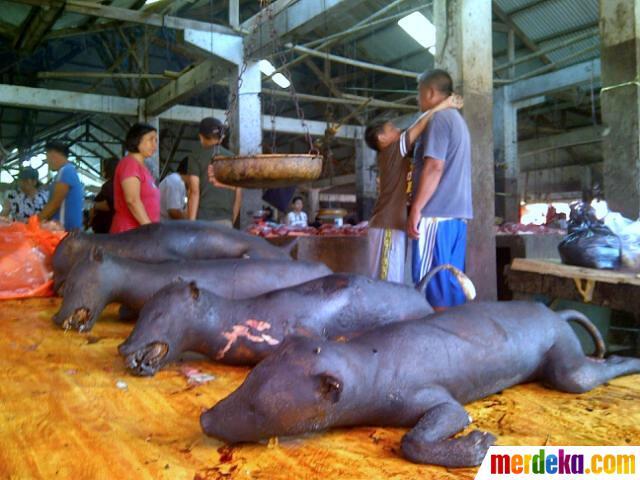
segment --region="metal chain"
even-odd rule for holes
[[[247,56],[243,54],[243,63],[239,69],[236,83],[235,88],[232,88],[230,94],[229,99],[225,113],[224,127],[226,132],[230,132],[230,116],[236,109],[239,97],[240,88],[242,87],[243,83],[243,77],[248,67],[247,60]],[[212,37],[212,43],[213,41],[213,35]]]
[[[242,87],[243,83],[243,76],[246,71],[248,66],[245,59],[239,71],[236,86],[231,91],[230,97],[225,114],[225,118],[224,123],[226,131],[229,131],[230,125],[230,116],[236,109],[239,97],[240,88]]]
[[[304,112],[300,106],[290,71],[286,66],[287,60],[281,47],[281,43],[277,34],[271,0],[260,0],[260,10],[257,15],[256,30],[262,26],[265,12],[271,28],[270,34],[275,55],[279,56],[279,61],[286,67],[282,70],[290,82],[290,92],[295,108],[297,117],[300,121],[305,131],[305,136],[308,143],[310,152],[317,152],[312,140],[309,129],[304,117]],[[243,64],[239,70],[236,88],[232,90],[225,114],[225,128],[229,130],[230,124],[230,115],[236,108],[238,102],[240,89],[243,84],[243,77],[248,67],[246,50],[255,51],[255,48],[246,48],[255,46],[255,31],[247,35],[251,40],[251,44],[245,46],[245,53],[243,56]],[[275,99],[271,100],[270,111],[272,131],[272,154],[276,149],[276,116]]]
[[[212,83],[210,86],[210,99],[212,111],[215,107],[215,86],[212,81]],[[209,13],[209,22],[214,22],[214,0],[210,0],[209,5],[210,12]],[[214,44],[213,35],[211,35],[211,39],[210,50],[212,54],[213,52]]]
[[[275,96],[271,95],[269,101],[269,108],[271,128],[271,149],[270,153],[276,153],[277,149],[276,118],[276,103]],[[270,4],[270,0],[261,0],[260,2],[261,6],[260,17],[261,22],[265,6],[267,9],[268,19],[273,22],[273,14],[269,15],[271,9]],[[274,33],[271,33],[272,38]]]
[[[335,161],[331,147],[331,143],[333,138],[332,127],[336,122],[334,107],[330,104],[327,104],[325,111],[325,117],[327,121],[327,127],[325,131],[325,135],[319,140],[319,142],[324,159],[323,166],[324,174],[325,172],[330,179],[334,178],[335,174]]]
[[[295,107],[297,117],[300,121],[305,131],[305,137],[309,146],[309,152],[317,152],[310,134],[308,126],[305,120],[303,109],[300,106],[298,97],[295,89],[292,75],[287,66],[288,62],[281,43],[275,28],[275,19],[271,2],[270,0],[261,0],[261,4],[266,4],[265,10],[267,14],[267,18],[271,29],[271,38],[274,51],[274,56],[278,57],[279,61],[284,67],[282,72],[288,79],[290,83],[290,95]],[[272,125],[275,125],[275,118],[272,118]]]
[[[269,107],[271,126],[271,149],[270,153],[276,153],[277,149],[276,142],[276,110],[275,97],[270,95]]]

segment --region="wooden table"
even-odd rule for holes
[[[515,258],[512,263],[508,275],[508,285],[515,294],[522,295],[543,294],[555,299],[561,299],[574,300],[637,314],[640,312],[640,274],[636,273],[592,269],[565,265],[556,260],[544,260]]]
[[[558,234],[532,234],[528,233],[514,234],[508,234],[500,232],[495,234],[496,246],[497,277],[498,287],[498,300],[509,300],[513,299],[513,293],[508,286],[508,280],[506,274],[506,270],[515,258],[540,259],[559,259],[559,255],[557,247],[564,235]]]
[[[246,445],[228,448],[202,434],[198,421],[199,413],[234,390],[242,381],[248,370],[191,360],[188,365],[216,377],[212,382],[191,387],[177,364],[148,379],[129,376],[115,348],[128,335],[132,324],[119,323],[111,307],[90,334],[66,333],[54,326],[50,319],[60,303],[58,299],[0,302],[0,478],[31,479],[224,479],[424,479],[473,479],[477,469],[448,470],[439,467],[415,465],[398,456],[399,441],[405,430],[368,427],[338,430],[281,441],[270,445]],[[493,431],[501,445],[640,445],[640,376],[615,379],[611,384],[583,395],[571,395],[547,390],[536,384],[520,386],[474,403],[467,408],[475,420],[474,427]]]

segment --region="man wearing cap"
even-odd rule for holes
[[[24,167],[19,173],[17,179],[18,189],[7,192],[3,210],[3,214],[8,216],[14,220],[23,222],[28,220],[31,216],[36,215],[41,212],[48,200],[49,196],[47,190],[39,184],[37,171],[30,167]]]
[[[214,179],[215,171],[211,176],[211,160],[217,153],[218,148],[224,137],[224,127],[221,121],[211,117],[202,119],[199,128],[199,138],[200,144],[190,155],[187,168],[189,193],[188,204],[188,219],[193,219],[215,221],[230,227],[238,216],[240,208],[241,196],[240,189],[224,185]]]
[[[43,220],[54,220],[59,222],[66,231],[71,231],[81,229],[83,225],[83,214],[84,188],[79,179],[75,166],[68,161],[69,150],[67,146],[60,142],[49,142],[45,148],[49,169],[58,172],[50,188],[50,199],[38,216]]]

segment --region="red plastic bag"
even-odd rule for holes
[[[10,299],[53,296],[53,271],[51,265],[51,258],[58,244],[66,234],[64,231],[55,231],[41,226],[36,216],[30,218],[27,224],[17,222],[5,224],[0,224],[0,299]]]

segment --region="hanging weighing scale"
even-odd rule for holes
[[[297,115],[306,131],[306,137],[309,143],[309,154],[284,154],[280,153],[260,154],[245,156],[222,157],[214,156],[212,163],[216,179],[222,183],[236,187],[262,189],[278,188],[292,186],[316,180],[320,177],[322,172],[323,158],[313,144],[298,100],[292,83],[289,89],[296,108]],[[278,39],[273,22],[273,15],[270,2],[262,0],[261,6],[260,15],[266,11],[271,29],[272,43],[274,50],[280,50],[282,64],[286,66],[286,59],[278,45]],[[233,110],[237,102],[237,93],[242,82],[242,76],[248,66],[245,60],[238,77],[238,87],[233,93],[226,112],[226,119],[225,123],[228,127],[229,113]],[[259,29],[264,22],[260,16],[255,29]],[[275,126],[273,134],[275,139]],[[288,73],[287,69],[283,70]]]
[[[218,157],[213,162],[216,179],[225,184],[238,187],[249,188],[277,188],[291,186],[316,180],[320,177],[322,170],[322,157],[317,154],[279,154],[261,154],[250,156]]]

